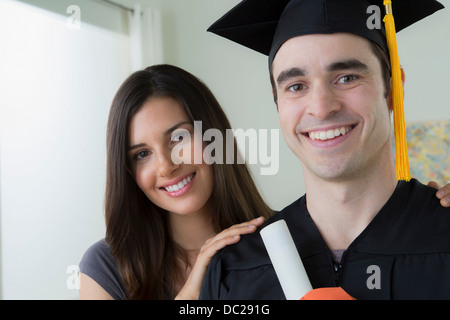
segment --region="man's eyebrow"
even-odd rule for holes
[[[300,68],[291,68],[281,72],[277,78],[277,84],[280,85],[284,82],[294,77],[305,76],[306,74],[305,70]]]
[[[355,70],[366,71],[369,69],[367,65],[360,61],[356,59],[351,59],[347,60],[335,62],[327,66],[327,71],[330,72],[338,71],[343,70],[348,70],[350,69]]]

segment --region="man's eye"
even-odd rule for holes
[[[295,92],[302,91],[304,89],[304,85],[302,84],[295,84],[288,87],[289,92],[290,91]]]
[[[346,75],[342,77],[338,80],[338,83],[349,83],[359,78],[355,75]]]

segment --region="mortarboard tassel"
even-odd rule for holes
[[[397,180],[404,180],[409,181],[411,178],[410,174],[408,152],[407,148],[405,124],[403,94],[403,87],[401,79],[401,72],[397,45],[395,25],[392,10],[391,0],[384,0],[384,4],[386,9],[386,14],[384,18],[387,42],[390,56],[392,77],[392,95],[393,101],[394,123],[395,148],[396,160],[396,168]]]

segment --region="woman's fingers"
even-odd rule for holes
[[[229,228],[224,230],[218,234],[214,237],[209,239],[206,243],[206,244],[210,244],[219,240],[229,237],[233,237],[237,235],[247,234],[251,233],[255,231],[257,227],[261,226],[264,222],[266,220],[262,217],[260,217],[249,221],[234,225]]]
[[[265,219],[262,217],[243,223],[237,224],[221,232],[214,237],[209,239],[202,247],[197,257],[197,259],[184,286],[175,299],[198,299],[202,282],[207,268],[213,256],[221,249],[228,245],[236,243],[240,240],[240,235],[252,233],[257,230],[257,227],[263,224]]]
[[[250,221],[234,225],[231,227],[222,231],[214,237],[208,240],[202,248],[199,255],[205,256],[209,261],[215,253],[223,248],[228,245],[236,243],[240,240],[241,235],[253,233],[257,230],[257,227],[263,224],[265,220],[263,217],[259,217]]]
[[[431,187],[436,189],[440,189],[440,187],[438,183],[434,181],[430,181],[427,185]]]
[[[447,184],[441,188],[438,183],[432,181],[428,183],[428,186],[432,187],[439,190],[436,192],[436,196],[439,200],[440,198],[440,204],[444,207],[450,207],[450,183]]]

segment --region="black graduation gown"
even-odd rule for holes
[[[351,244],[344,253],[340,264],[334,262],[330,251],[313,222],[306,208],[306,197],[302,197],[268,220],[265,225],[280,219],[285,219],[301,257],[313,288],[340,286],[356,299],[450,299],[450,208],[443,208],[435,196],[436,190],[426,186],[413,179],[409,182],[401,181],[387,203],[364,230]],[[259,233],[259,231],[243,237],[239,243],[225,248],[213,257],[203,283],[200,299],[285,299],[284,295]]]

